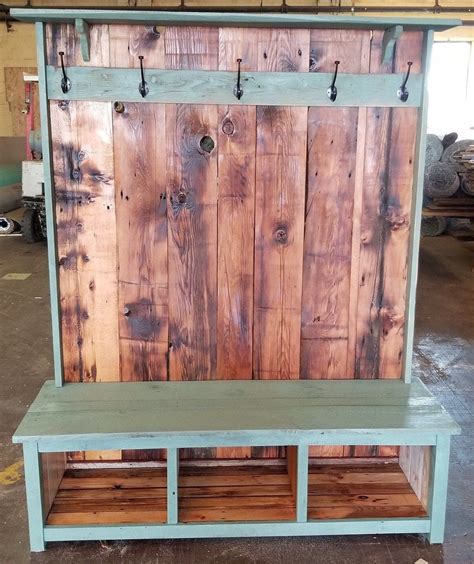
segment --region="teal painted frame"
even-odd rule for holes
[[[36,41],[38,68],[39,101],[42,138],[45,202],[47,229],[48,266],[49,275],[50,297],[52,333],[54,376],[56,386],[61,387],[63,383],[60,310],[57,250],[57,239],[55,215],[55,201],[51,154],[51,136],[46,72],[47,58],[46,60],[45,31],[43,22],[35,23],[36,31]]]
[[[276,536],[408,533],[424,533],[431,544],[443,543],[448,476],[450,435],[437,432],[432,450],[428,516],[420,518],[347,519],[329,520],[309,520],[307,515],[308,493],[308,445],[297,445],[297,487],[295,499],[296,513],[294,520],[270,522],[194,523],[184,524],[179,522],[178,492],[179,450],[175,446],[167,449],[167,523],[142,525],[137,524],[113,525],[68,526],[46,525],[43,510],[40,453],[37,442],[24,443],[25,473],[31,550],[37,552],[45,550],[45,542],[91,540],[191,538]],[[345,444],[345,438],[342,434],[334,444]],[[216,434],[214,441],[208,442],[213,446],[220,443]],[[369,437],[363,444],[372,443]],[[424,444],[418,439],[417,445]]]
[[[62,70],[50,65],[46,70],[48,85],[48,97],[52,100],[115,101],[141,103],[158,103],[284,106],[323,106],[394,107],[417,107],[421,105],[423,77],[420,73],[411,75],[408,83],[409,97],[405,103],[397,97],[397,92],[404,79],[404,73],[388,74],[361,74],[339,73],[337,79],[338,97],[333,103],[328,99],[327,90],[333,78],[333,73],[293,72],[243,72],[241,79],[244,94],[239,101],[233,93],[237,77],[236,72],[222,71],[209,71],[145,69],[145,76],[150,91],[144,99],[138,91],[140,69],[85,67],[67,67],[67,74],[72,86],[70,92],[64,93],[61,88]]]
[[[23,448],[25,480],[27,502],[29,531],[30,547],[32,552],[39,552],[45,550],[44,537],[44,523],[45,517],[43,511],[42,472],[40,456],[37,443],[24,443]]]
[[[431,55],[434,36],[434,32],[430,30],[424,33],[423,54],[423,80],[422,99],[418,117],[418,125],[416,141],[414,184],[412,192],[412,199],[410,225],[409,260],[408,264],[405,321],[402,375],[405,382],[410,384],[412,377],[412,364],[414,337],[416,294],[418,271],[423,193],[427,127],[428,107],[428,100],[427,83],[431,59]]]
[[[75,23],[75,19],[83,19],[90,23],[125,23],[152,25],[203,25],[259,27],[291,27],[342,29],[386,29],[401,23],[406,30],[414,30],[433,29],[437,31],[441,31],[462,25],[462,21],[458,19],[418,18],[398,18],[388,17],[384,18],[345,16],[266,13],[192,12],[180,11],[138,11],[128,10],[44,9],[12,8],[9,15],[20,21],[35,22],[39,21],[46,22]]]

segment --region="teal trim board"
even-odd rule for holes
[[[305,28],[352,29],[386,29],[401,23],[405,30],[419,30],[430,29],[441,31],[462,25],[462,21],[457,19],[421,18],[395,18],[391,17],[381,18],[349,16],[330,16],[295,14],[285,14],[271,13],[261,14],[255,13],[193,12],[113,10],[61,9],[42,9],[12,8],[10,12],[11,16],[19,21],[34,22],[38,21],[54,23],[75,23],[75,19],[82,19],[94,24],[121,23],[153,25],[196,25],[225,26]]]
[[[408,85],[410,94],[407,102],[403,102],[397,97],[397,92],[404,79],[404,74],[360,74],[338,73],[338,97],[333,103],[328,99],[327,90],[334,76],[330,73],[260,72],[244,72],[241,78],[244,93],[239,101],[235,96],[236,72],[146,69],[145,76],[150,91],[144,99],[140,94],[137,86],[140,79],[139,69],[80,67],[68,67],[67,73],[72,85],[70,92],[63,93],[61,86],[62,70],[48,65],[47,70],[48,92],[49,98],[55,100],[74,100],[171,103],[190,104],[218,104],[280,106],[333,106],[418,107],[421,103],[423,75],[411,74]]]
[[[36,44],[38,65],[39,91],[39,100],[42,138],[45,202],[47,229],[48,264],[50,295],[54,373],[55,381],[57,386],[62,386],[63,382],[60,314],[57,247],[57,238],[53,181],[51,145],[51,137],[46,72],[46,62],[45,29],[43,23],[39,22],[36,25]]]
[[[415,159],[414,184],[412,192],[410,244],[409,251],[409,259],[407,281],[406,319],[404,339],[403,376],[406,382],[411,382],[416,298],[416,289],[418,274],[419,251],[421,226],[424,179],[426,144],[428,108],[427,78],[430,66],[433,41],[434,36],[433,31],[429,31],[424,34],[423,55],[423,93],[419,112]]]

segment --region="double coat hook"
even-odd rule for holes
[[[64,57],[64,53],[63,51],[59,51],[58,53],[60,57],[60,60],[62,72],[63,76],[61,80],[61,88],[62,92],[66,94],[71,88],[71,82],[66,73],[63,59]]]
[[[410,61],[406,63],[408,67],[406,75],[402,84],[398,90],[397,93],[398,98],[403,102],[407,101],[409,96],[409,92],[407,88],[406,87],[408,79],[410,75],[411,67],[413,63]]]
[[[241,86],[241,65],[242,59],[238,57],[237,61],[238,65],[237,82],[235,87],[234,88],[234,94],[239,101],[243,95],[244,92]]]
[[[338,71],[338,67],[340,63],[340,61],[336,60],[335,63],[335,69],[332,82],[330,86],[327,90],[327,95],[329,99],[333,102],[336,100],[338,91],[335,85],[337,77]]]
[[[144,76],[143,62],[144,56],[139,55],[141,56],[137,57],[139,58],[140,64],[141,80],[138,87],[139,92],[143,98],[146,97],[149,92],[149,88]]]

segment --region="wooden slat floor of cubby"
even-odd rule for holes
[[[355,462],[351,464],[338,464],[330,465],[310,462],[309,479],[308,519],[378,518],[403,517],[421,517],[426,516],[426,512],[409,483],[398,463],[385,463],[359,464]]]
[[[189,466],[180,468],[179,487],[179,521],[184,522],[227,521],[271,521],[294,520],[296,516],[295,502],[288,473],[285,464],[264,464],[258,465],[245,463],[222,466]]]
[[[67,469],[47,519],[47,525],[153,523],[165,523],[167,518],[167,481],[165,468],[139,468],[103,469]]]
[[[295,501],[285,463],[247,463],[241,462],[218,465],[187,462],[181,465],[179,479],[179,521],[185,523],[195,522],[252,521],[295,521]],[[166,523],[166,470],[162,468],[134,468],[117,469],[67,469],[47,520],[48,525],[152,523]],[[308,519],[423,517],[426,512],[397,463],[369,463],[323,464],[319,461],[310,463],[309,479]]]

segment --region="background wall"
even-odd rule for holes
[[[386,7],[391,6],[395,8],[405,6],[420,7],[420,12],[390,13],[367,12],[367,16],[426,17],[451,17],[474,23],[474,12],[472,12],[472,0],[440,0],[440,5],[444,8],[465,7],[466,11],[443,13],[437,15],[433,13],[434,0],[418,0],[414,2],[409,0],[317,0],[163,0],[77,0],[73,2],[59,2],[52,0],[30,0],[29,7],[54,6],[61,5],[70,7],[112,7],[132,9],[136,7],[177,7],[182,6],[196,9],[202,7],[219,9],[219,7],[248,8],[272,7],[278,10],[284,4],[291,7],[304,7],[308,8],[333,7],[336,14],[339,7],[372,8],[382,5]],[[34,26],[30,24],[0,22],[0,137],[8,137],[22,135],[24,130],[24,115],[20,112],[24,107],[24,88],[22,78],[22,71],[33,71],[36,65]],[[464,26],[456,30],[437,34],[437,39],[474,41],[474,26]],[[27,3],[23,0],[6,0],[2,5],[10,7],[21,7]],[[357,15],[365,15],[361,12],[357,11]],[[471,8],[471,13],[466,12]]]

